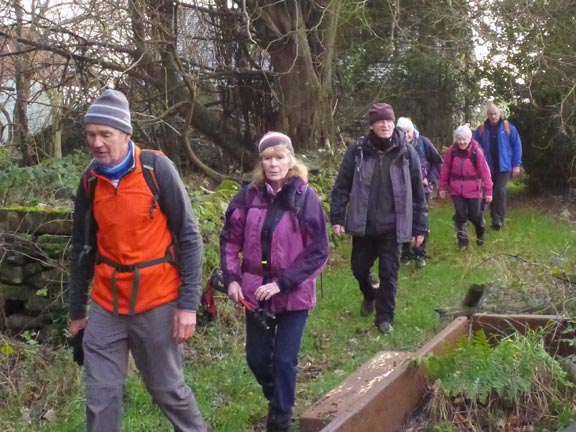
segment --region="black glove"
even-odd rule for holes
[[[71,344],[73,351],[73,360],[80,366],[82,366],[84,362],[84,356],[83,345],[82,347],[84,332],[84,327],[71,339]]]

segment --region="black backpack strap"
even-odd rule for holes
[[[153,196],[149,214],[151,219],[153,218],[154,210],[158,205],[162,209],[161,201],[160,186],[157,180],[157,177],[155,172],[156,168],[156,162],[159,157],[163,156],[163,153],[158,151],[142,149],[140,153],[140,161],[144,178]]]
[[[306,200],[307,195],[309,187],[308,183],[307,182],[302,190],[302,191],[297,192],[295,198],[294,203],[294,207],[297,216],[300,216],[301,212],[302,209]]]
[[[476,169],[477,169],[477,149],[476,147],[472,149],[472,152],[469,158]],[[456,157],[456,148],[453,144],[452,149],[452,160],[453,162],[455,155]]]
[[[89,256],[92,251],[93,246],[92,241],[93,236],[97,230],[97,225],[94,216],[93,209],[94,195],[97,183],[97,178],[92,170],[92,163],[86,169],[82,177],[82,184],[89,203],[84,216],[84,244],[78,260],[81,261],[88,256]]]

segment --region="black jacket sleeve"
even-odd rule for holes
[[[343,158],[340,170],[335,182],[332,192],[330,207],[330,222],[332,226],[337,225],[344,225],[346,217],[346,210],[350,197],[354,174],[355,162],[355,155],[359,142],[349,146]]]
[[[429,183],[434,184],[438,184],[440,176],[441,169],[443,162],[442,156],[440,155],[438,151],[432,143],[428,138],[423,137],[426,148],[425,150],[427,161],[428,159],[429,167],[427,178]]]
[[[94,272],[94,263],[97,250],[96,243],[96,224],[93,217],[93,212],[90,211],[91,203],[84,185],[84,178],[88,170],[83,175],[77,190],[73,214],[73,227],[71,245],[70,274],[68,284],[68,296],[69,316],[71,320],[78,320],[86,317],[86,310],[88,298],[88,291]],[[85,240],[88,235],[88,241]]]

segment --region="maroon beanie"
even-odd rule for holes
[[[266,133],[261,139],[259,143],[258,148],[259,154],[263,154],[261,153],[268,148],[278,145],[282,145],[286,146],[291,153],[294,154],[294,152],[291,140],[287,135],[277,132],[272,131]]]
[[[375,103],[369,108],[368,115],[369,124],[371,125],[377,121],[384,120],[395,121],[395,115],[393,109],[390,104],[382,103]]]

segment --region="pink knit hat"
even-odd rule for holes
[[[261,139],[259,143],[258,148],[259,154],[263,154],[261,153],[268,148],[279,145],[285,145],[291,153],[294,154],[294,151],[291,140],[288,136],[279,132],[271,131],[265,134]]]

